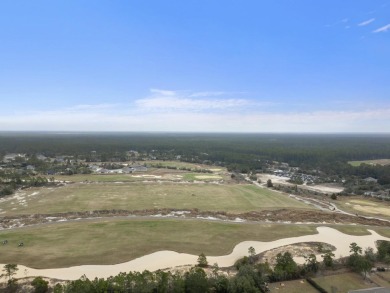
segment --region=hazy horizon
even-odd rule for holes
[[[0,76],[0,98],[3,103],[0,118],[0,131],[98,132],[103,131],[126,132],[224,133],[390,133],[390,87],[389,82],[390,54],[390,0],[333,0],[265,1],[150,1],[146,2],[110,1],[75,1],[55,2],[46,0],[34,1],[21,0],[0,2],[1,47]]]

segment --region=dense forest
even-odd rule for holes
[[[315,169],[330,175],[372,177],[379,179],[384,184],[390,184],[390,166],[373,166],[364,164],[358,167],[349,166],[348,161],[390,158],[390,135],[386,134],[229,134],[215,133],[211,134],[193,133],[189,134],[181,133],[71,133],[36,132],[1,132],[0,137],[0,155],[10,153],[43,154],[47,156],[66,155],[87,159],[91,157],[91,152],[98,154],[102,161],[112,158],[123,160],[125,151],[134,150],[148,154],[158,159],[173,159],[180,155],[180,160],[185,161],[223,165],[231,169],[246,172],[263,168],[264,162],[271,161],[285,162],[308,172]]]

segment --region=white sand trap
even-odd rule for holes
[[[160,178],[163,176],[155,175],[131,175],[132,177],[139,178]]]
[[[221,179],[222,177],[218,175],[196,175],[195,178],[198,179]]]
[[[194,255],[179,253],[172,251],[159,251],[124,263],[113,265],[83,265],[66,268],[48,269],[32,269],[18,264],[19,270],[16,276],[17,278],[26,277],[25,270],[27,270],[27,276],[39,276],[69,280],[74,280],[79,278],[85,274],[88,278],[92,279],[96,277],[101,278],[106,278],[110,276],[119,274],[120,272],[139,271],[148,270],[152,271],[165,268],[186,265],[193,265],[197,263],[198,256]],[[282,246],[304,242],[321,242],[328,243],[336,247],[335,254],[336,258],[349,255],[349,246],[352,242],[356,242],[360,247],[364,248],[371,247],[375,250],[375,242],[378,240],[385,240],[390,241],[390,239],[382,236],[373,231],[368,230],[372,235],[358,236],[354,236],[342,233],[332,228],[326,227],[317,227],[318,234],[287,238],[269,242],[251,241],[244,241],[235,246],[231,254],[223,256],[207,256],[207,260],[211,264],[217,263],[221,267],[231,266],[238,259],[248,255],[248,248],[252,246],[259,253]],[[304,258],[295,258],[297,262],[304,263]],[[0,264],[1,268],[5,264]]]

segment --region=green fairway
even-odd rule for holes
[[[9,244],[0,247],[0,263],[15,263],[22,264],[37,268],[61,267],[84,264],[112,264],[124,262],[160,250],[170,250],[189,253],[197,255],[203,252],[208,255],[222,255],[230,253],[235,245],[244,240],[270,241],[282,238],[317,233],[314,226],[222,223],[194,220],[114,220],[107,221],[66,223],[37,227],[25,228],[12,231],[0,231],[0,240],[7,239]],[[17,247],[20,241],[24,241],[24,247]]]
[[[2,208],[6,215],[17,214],[52,213],[74,211],[84,211],[108,209],[115,209],[138,210],[158,208],[192,209],[196,208],[200,210],[235,212],[244,212],[265,209],[280,208],[313,209],[310,206],[268,189],[264,189],[248,184],[201,184],[179,183],[136,183],[75,183],[56,188],[35,188],[22,191],[15,199],[2,202]]]
[[[124,262],[154,252],[162,250],[170,250],[198,255],[203,252],[207,255],[224,255],[230,253],[236,244],[246,240],[269,241],[285,238],[312,234],[316,233],[316,225],[297,225],[279,224],[227,223],[195,220],[155,219],[134,219],[130,220],[116,219],[97,219],[93,221],[73,222],[22,228],[15,230],[5,230],[0,232],[0,241],[7,239],[9,244],[0,246],[0,263],[16,263],[38,268],[62,267],[85,264],[112,264]],[[332,227],[352,234],[357,230],[339,229],[340,225]],[[24,242],[24,247],[18,247],[18,242]]]
[[[48,178],[53,177],[57,180],[59,181],[72,182],[83,182],[87,181],[94,182],[131,182],[143,180],[142,177],[135,177],[131,174],[76,174],[72,175],[63,175],[47,176]]]

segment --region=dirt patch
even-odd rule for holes
[[[321,184],[317,185],[302,185],[298,187],[306,189],[323,193],[339,193],[343,191],[344,189],[342,186],[326,184]]]
[[[282,177],[274,175],[261,173],[262,174],[256,174],[259,180],[260,178],[261,182],[265,184],[269,179],[271,180],[273,184],[279,184],[291,186],[295,186],[295,184],[290,183],[287,181],[291,179],[288,177]]]

